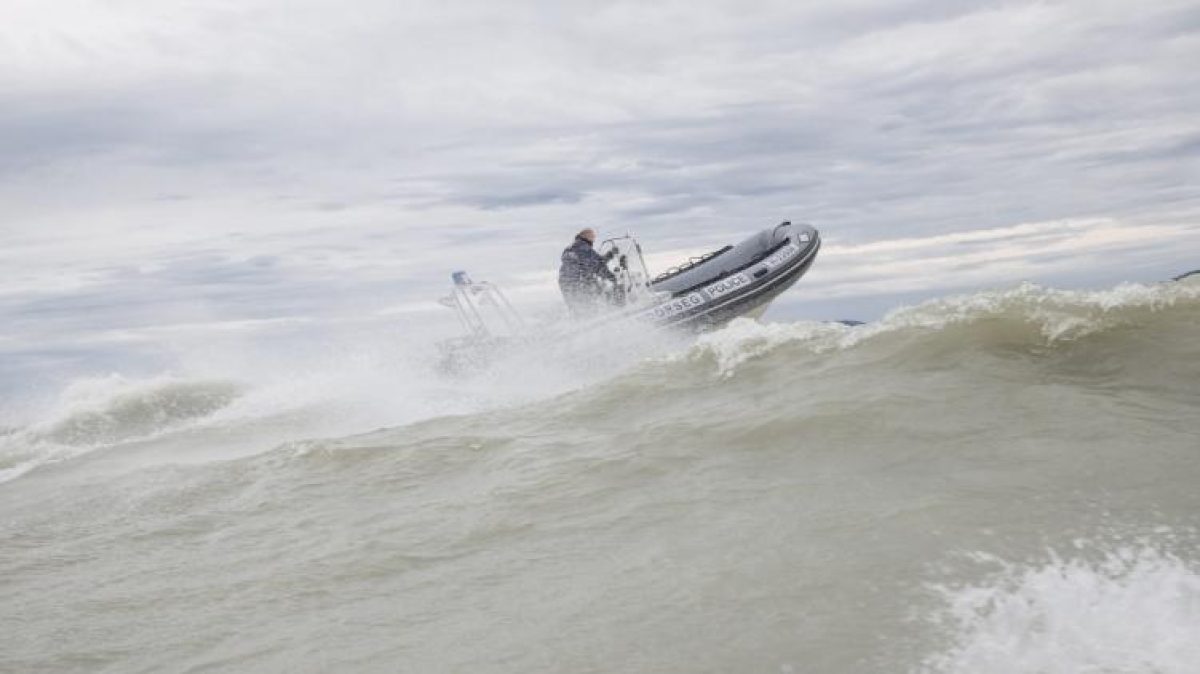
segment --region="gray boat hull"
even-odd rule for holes
[[[637,317],[659,324],[687,326],[698,329],[706,329],[723,324],[739,316],[760,314],[773,299],[789,288],[810,269],[820,249],[821,242],[818,230],[808,225],[785,222],[773,228],[762,231],[736,245],[725,248],[682,268],[671,271],[655,280],[650,289],[660,293],[670,293],[670,298],[638,313]]]

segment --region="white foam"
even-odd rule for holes
[[[1063,672],[1151,672],[1159,674],[1191,674],[1200,666],[1200,570],[1173,554],[1145,545],[1108,552],[1096,560],[1051,558],[1042,564],[1020,565],[993,559],[1002,569],[981,582],[963,586],[934,586],[945,602],[944,610],[929,621],[938,630],[949,630],[952,646],[927,658],[920,671],[931,673],[1009,674]]]
[[[709,357],[715,360],[718,374],[727,377],[732,375],[741,364],[789,343],[807,342],[811,349],[817,351],[842,346],[852,339],[849,327],[838,323],[805,322],[787,323],[760,323],[751,319],[740,318],[733,321],[721,330],[701,335],[692,348],[676,357],[684,357],[695,360]]]

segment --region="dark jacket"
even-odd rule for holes
[[[595,251],[591,242],[584,238],[577,236],[572,244],[563,251],[561,258],[562,262],[559,272],[559,285],[565,291],[599,291],[599,279],[606,279],[615,282],[615,277],[607,267],[605,259]]]

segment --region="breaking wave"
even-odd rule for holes
[[[242,392],[241,386],[229,381],[197,381],[160,378],[147,381],[135,381],[116,376],[78,381],[65,390],[46,419],[26,428],[13,428],[0,437],[0,482],[17,477],[42,464],[58,462],[94,449],[133,440],[145,439],[209,416],[233,402]]]
[[[1108,549],[1088,542],[1078,542],[1068,557],[1051,553],[1043,563],[1013,564],[993,555],[973,555],[973,562],[994,569],[983,580],[957,585],[937,585],[932,588],[943,600],[943,608],[926,621],[950,634],[951,646],[927,658],[922,673],[1033,674],[1044,672],[1154,672],[1162,674],[1186,674],[1194,671],[1200,660],[1200,566],[1158,546],[1145,543]]]
[[[406,424],[441,415],[480,414],[494,409],[519,408],[575,391],[584,397],[564,399],[564,415],[605,413],[605,408],[593,408],[597,399],[623,406],[654,406],[664,396],[728,397],[736,410],[736,388],[724,393],[705,384],[711,376],[730,379],[743,370],[759,384],[795,377],[797,372],[827,369],[848,383],[877,381],[889,371],[937,370],[984,353],[999,358],[1060,356],[1060,363],[1081,376],[1103,375],[1106,361],[1143,362],[1156,332],[1193,324],[1200,313],[1200,284],[1170,283],[1151,285],[1128,284],[1101,291],[1066,291],[1025,284],[1009,289],[949,297],[897,309],[876,322],[857,326],[811,321],[765,324],[743,319],[682,345],[679,339],[653,339],[616,333],[569,345],[543,346],[509,354],[468,377],[443,378],[431,366],[400,365],[367,355],[315,369],[303,363],[290,366],[303,374],[242,381],[229,376],[186,379],[174,375],[139,381],[116,376],[81,381],[69,387],[39,422],[0,433],[0,481],[11,479],[45,463],[55,463],[90,451],[181,429],[204,420],[247,426],[278,415],[292,415],[287,423],[312,437],[347,432],[353,425]],[[1067,358],[1073,348],[1097,348],[1093,358]],[[1187,345],[1155,343],[1156,358]],[[280,436],[262,439],[258,452],[296,436]],[[581,399],[587,410],[574,409]]]
[[[1009,290],[991,291],[932,300],[917,305],[898,308],[877,322],[856,326],[816,322],[762,324],[745,320],[734,321],[727,329],[701,336],[686,358],[711,358],[722,373],[729,374],[740,364],[787,345],[801,345],[813,353],[850,349],[868,343],[898,347],[913,346],[909,340],[920,339],[915,346],[935,353],[945,348],[1014,347],[1035,350],[1055,347],[1096,334],[1139,325],[1152,330],[1156,322],[1177,320],[1176,312],[1193,317],[1200,306],[1200,284],[1125,284],[1109,290],[1095,291],[1055,290],[1028,283]]]

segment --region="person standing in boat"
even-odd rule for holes
[[[616,249],[610,251],[608,256],[602,256],[594,250],[596,232],[589,227],[579,232],[572,243],[562,252],[559,273],[559,287],[573,318],[586,317],[597,312],[602,305],[604,297],[604,280],[616,283],[616,279],[606,264]]]

